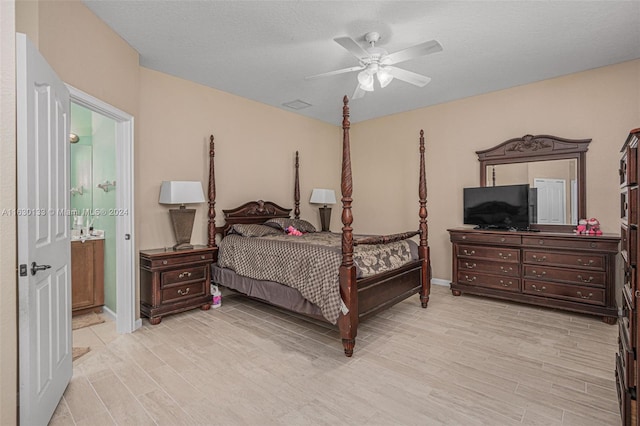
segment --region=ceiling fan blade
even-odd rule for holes
[[[358,84],[356,88],[352,97],[351,98],[352,100],[364,97],[365,93],[365,92],[360,86],[360,84]]]
[[[369,58],[369,54],[366,50],[350,37],[338,37],[333,40],[339,44],[357,58],[362,61]]]
[[[426,76],[422,75],[409,71],[399,68],[391,66],[387,66],[383,68],[388,71],[392,75],[399,80],[412,84],[419,87],[423,87],[431,81],[431,78]]]
[[[381,59],[381,63],[387,65],[391,65],[406,61],[414,58],[442,51],[443,49],[441,45],[436,40],[432,40],[395,52],[390,54]]]
[[[323,77],[341,74],[356,71],[362,70],[366,67],[362,65],[360,66],[356,66],[342,69],[328,72],[314,75],[305,77],[305,80],[313,79]]]

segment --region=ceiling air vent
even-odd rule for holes
[[[308,103],[298,99],[297,100],[291,101],[283,104],[285,107],[296,110],[299,110],[312,106],[312,105]]]

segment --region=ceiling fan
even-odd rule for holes
[[[374,91],[374,74],[382,88],[386,87],[394,78],[421,87],[425,86],[431,80],[429,77],[393,66],[394,65],[414,58],[442,51],[442,46],[435,40],[428,41],[390,54],[385,50],[374,45],[380,40],[380,34],[376,32],[370,32],[365,35],[365,40],[371,45],[366,49],[359,45],[356,41],[349,37],[339,37],[333,39],[358,59],[360,64],[356,66],[319,74],[306,77],[305,79],[312,79],[357,71],[361,71],[358,75],[358,85],[352,97],[354,99],[363,97],[366,91]]]

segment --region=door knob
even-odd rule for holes
[[[31,275],[35,275],[37,272],[38,271],[43,271],[47,269],[49,269],[52,267],[49,265],[37,265],[37,263],[36,262],[32,262],[31,267]]]

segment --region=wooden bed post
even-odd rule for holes
[[[300,216],[300,198],[299,175],[299,154],[296,150],[295,163],[295,173],[294,196],[294,206],[295,204],[294,213],[294,217],[299,220]]]
[[[215,216],[215,202],[216,192],[215,188],[214,145],[214,136],[210,135],[209,158],[209,165],[210,163],[209,171],[208,194],[209,201],[208,202],[209,206],[208,215],[208,247],[216,248],[215,235],[216,235]],[[218,256],[214,256],[214,260],[216,260]]]
[[[341,296],[349,311],[347,315],[341,314],[338,321],[341,337],[346,357],[352,357],[358,323],[358,306],[356,276],[356,271],[353,259],[353,234],[351,226],[353,221],[351,204],[352,200],[352,175],[350,157],[350,148],[349,131],[350,127],[349,116],[348,98],[345,94],[343,101],[343,142],[341,183],[342,201],[343,206],[341,219],[343,224],[342,233],[342,262],[340,267],[339,274]]]
[[[420,235],[419,252],[419,256],[422,261],[421,282],[421,287],[420,298],[422,307],[426,308],[429,300],[431,280],[431,272],[428,241],[428,229],[427,218],[428,214],[426,206],[427,198],[427,192],[425,168],[425,149],[424,132],[421,128],[420,135],[420,166],[419,189],[419,205],[420,203],[419,215],[420,219],[419,224]]]

